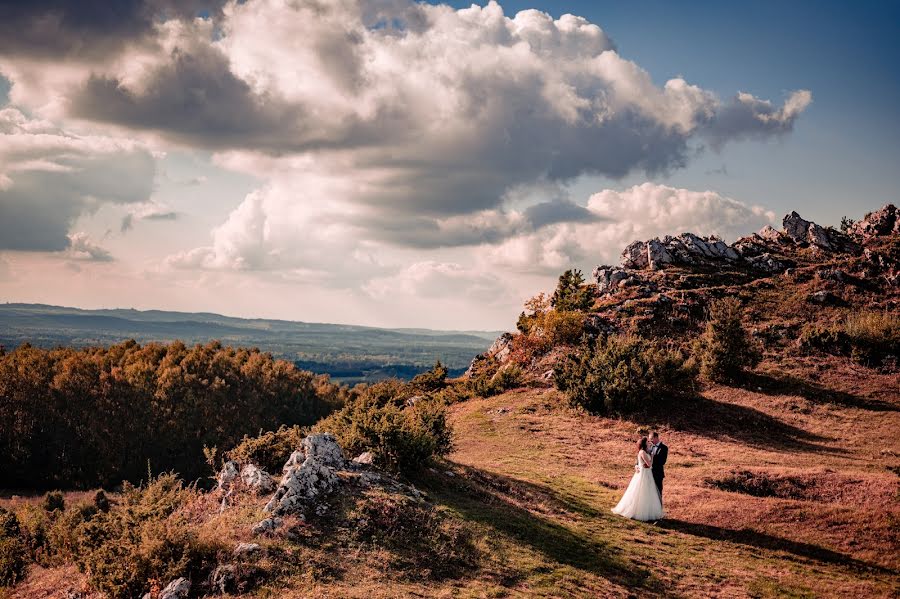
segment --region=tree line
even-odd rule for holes
[[[207,446],[232,447],[245,435],[274,429],[281,425],[311,425],[343,404],[347,389],[331,383],[328,377],[299,370],[292,364],[255,349],[224,347],[217,341],[189,347],[180,342],[142,345],[130,341],[106,347],[41,349],[26,344],[8,353],[0,349],[0,470],[5,488],[81,488],[116,485],[125,480],[136,482],[148,478],[148,472],[175,470],[188,479],[204,475],[203,449]]]

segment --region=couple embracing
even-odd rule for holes
[[[654,431],[649,437],[642,437],[638,443],[637,450],[637,462],[635,466],[635,473],[619,503],[612,509],[613,513],[629,518],[644,521],[655,521],[664,517],[664,512],[662,504],[662,494],[664,474],[664,468],[668,455],[668,447],[661,442],[658,433]]]

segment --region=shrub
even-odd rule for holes
[[[734,298],[727,298],[713,303],[709,311],[709,317],[704,332],[693,344],[693,355],[699,366],[701,375],[708,380],[719,382],[734,382],[741,378],[746,368],[751,368],[758,364],[761,358],[760,352],[750,339],[742,324],[742,309],[740,301]]]
[[[377,463],[386,468],[403,471],[412,471],[424,465],[431,457],[445,455],[451,449],[451,429],[446,420],[446,409],[444,404],[433,398],[420,399],[408,406],[402,396],[385,394],[393,385],[375,384],[352,399],[339,411],[316,424],[314,430],[320,432],[329,432],[335,435],[344,451],[353,456],[366,451],[372,452]]]
[[[625,414],[641,410],[693,391],[695,387],[695,374],[680,351],[660,346],[633,335],[607,337],[605,340],[585,341],[578,352],[569,356],[555,370],[556,386],[567,395],[571,404],[599,414]]]
[[[475,378],[470,382],[473,393],[480,397],[488,397],[502,393],[507,390],[520,386],[524,377],[524,373],[519,367],[514,364],[508,364],[506,367],[499,369],[492,376],[485,375]]]
[[[282,426],[276,431],[269,431],[254,437],[245,436],[241,442],[226,454],[227,459],[242,463],[252,463],[271,473],[280,472],[283,466],[293,452],[300,447],[301,442],[309,431],[309,427],[291,426],[293,427]]]
[[[0,587],[7,586],[12,586],[24,578],[28,564],[26,547],[20,536],[20,527],[16,515],[0,507]]]
[[[805,499],[809,497],[808,489],[813,486],[812,481],[794,476],[780,476],[754,472],[746,470],[732,472],[726,476],[718,479],[709,478],[704,481],[707,485],[726,491],[742,493],[758,497],[775,497],[787,499]]]
[[[410,381],[409,386],[413,389],[423,392],[433,392],[444,388],[447,384],[448,369],[438,359],[431,370],[417,375]]]
[[[847,337],[851,346],[851,357],[856,361],[867,366],[880,367],[886,366],[886,361],[892,357],[895,361],[900,355],[900,315],[887,312],[862,312],[849,315],[844,323],[843,332]]]
[[[479,555],[471,533],[463,523],[441,513],[429,504],[418,502],[405,496],[388,494],[382,491],[370,491],[359,500],[350,515],[350,520],[357,523],[353,533],[354,540],[373,544],[387,549],[392,557],[391,568],[406,571],[415,577],[438,579],[457,575],[461,571],[475,564]]]
[[[55,491],[53,492],[48,492],[44,497],[42,503],[43,509],[48,512],[61,511],[65,510],[65,503],[64,498],[61,492]]]
[[[592,308],[594,300],[593,288],[584,284],[584,277],[579,269],[571,269],[564,272],[559,278],[557,287],[550,301],[552,307],[559,311],[587,311]]]
[[[151,481],[143,487],[125,486],[120,503],[107,512],[101,512],[78,527],[80,534],[80,544],[76,559],[79,566],[88,576],[91,587],[115,599],[140,596],[148,590],[148,580],[167,581],[183,575],[196,581],[204,578],[215,564],[217,553],[225,548],[200,538],[195,527],[179,511],[192,496],[192,491],[184,488],[180,480],[173,474],[165,474]]]
[[[514,336],[510,343],[510,354],[509,359],[512,363],[520,365],[528,365],[536,358],[545,354],[553,347],[550,338],[540,333],[535,326],[530,332],[521,334]],[[489,374],[492,376],[497,372]]]

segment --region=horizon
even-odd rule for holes
[[[795,210],[808,220],[829,226],[898,201],[900,149],[900,82],[893,74],[900,50],[891,25],[900,19],[900,5],[766,2],[727,9],[709,1],[676,8],[658,0],[603,7],[591,2],[336,2],[318,11],[305,0],[290,6],[268,0],[199,2],[176,8],[145,0],[111,14],[105,3],[30,3],[0,7],[0,299],[74,308],[154,310],[380,328],[483,332],[512,329],[524,299],[552,288],[564,270],[616,263],[628,242],[687,231],[732,242]]]

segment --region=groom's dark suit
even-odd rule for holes
[[[661,442],[654,447],[652,466],[652,474],[661,498],[663,489],[663,480],[665,476],[664,468],[668,455],[668,447],[663,443]]]

